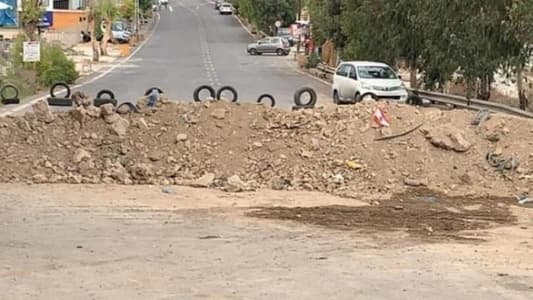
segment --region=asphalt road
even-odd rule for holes
[[[255,101],[260,94],[269,93],[273,95],[281,107],[288,107],[292,105],[294,92],[300,87],[309,86],[316,90],[323,101],[329,93],[329,86],[295,71],[294,58],[292,54],[286,57],[280,57],[273,55],[251,56],[246,53],[246,45],[254,40],[233,16],[222,16],[213,8],[213,4],[206,0],[170,0],[171,10],[162,10],[159,25],[150,39],[141,50],[128,61],[120,65],[102,78],[79,89],[93,96],[101,89],[112,89],[119,101],[133,101],[139,98],[147,88],[154,86],[160,87],[171,99],[191,101],[194,89],[200,85],[208,84],[218,88],[224,85],[230,85],[236,88],[242,101]]]

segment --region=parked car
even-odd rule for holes
[[[260,40],[255,43],[249,44],[247,48],[247,52],[252,55],[260,55],[266,53],[276,54],[280,56],[284,55],[288,55],[290,52],[290,46],[288,41],[280,37],[267,37]]]
[[[233,6],[229,3],[222,3],[219,8],[219,11],[221,15],[228,14],[233,14]]]
[[[217,10],[219,10],[220,6],[225,2],[222,0],[217,0],[215,3],[214,9],[215,8]]]
[[[284,27],[286,28],[279,28],[277,34],[277,36],[281,37],[287,40],[288,41],[290,46],[293,47],[296,42],[294,37],[291,33],[290,28]]]
[[[333,79],[332,91],[334,103],[338,104],[343,103],[357,102],[367,97],[371,97],[375,99],[394,99],[402,101],[406,101],[408,97],[407,91],[399,76],[395,73],[391,67],[383,63],[362,61],[350,61],[341,63],[337,69]]]

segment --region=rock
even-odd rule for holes
[[[134,179],[138,179],[145,180],[149,178],[151,176],[153,176],[153,172],[151,166],[148,165],[143,163],[138,163],[133,166],[130,171],[131,174]]]
[[[462,133],[458,130],[454,128],[448,127],[443,127],[439,128],[424,129],[426,138],[430,141],[432,145],[447,150],[452,150],[458,152],[465,152],[469,150],[472,145],[465,139]]]
[[[207,188],[213,185],[215,178],[215,174],[211,173],[206,173],[206,174],[190,183],[191,186],[196,187],[200,187]]]
[[[247,184],[241,180],[239,176],[238,175],[234,175],[230,177],[229,177],[226,185],[225,190],[229,192],[241,192],[247,190]]]
[[[129,125],[129,122],[125,119],[121,117],[118,117],[118,120],[112,124],[111,123],[111,128],[112,132],[119,136],[123,136],[127,133]]]
[[[311,141],[311,146],[314,151],[318,151],[320,148],[320,143],[318,139],[314,138],[312,138]]]
[[[263,146],[263,144],[259,142],[253,142],[253,146],[256,148],[262,148]]]
[[[89,97],[82,92],[81,91],[77,91],[73,93],[71,97],[75,106],[80,107],[87,107],[91,105],[91,101]]]
[[[47,177],[43,174],[35,174],[32,178],[32,180],[36,183],[44,183],[48,181]]]
[[[302,150],[301,155],[304,158],[312,158],[313,154],[312,152],[306,150]]]
[[[140,118],[138,122],[138,127],[141,129],[148,129],[148,125],[144,118]]]
[[[46,123],[50,123],[54,121],[55,118],[50,109],[47,101],[45,100],[42,100],[38,101],[32,105],[32,109],[35,114],[36,118],[41,121]]]
[[[73,119],[79,122],[80,125],[83,125],[85,121],[87,112],[86,111],[83,107],[76,107],[76,108],[70,111],[70,114]]]
[[[176,138],[177,142],[182,142],[187,140],[188,138],[189,137],[185,134],[181,133],[182,134],[178,134]]]
[[[408,186],[419,187],[423,186],[427,186],[428,184],[426,179],[422,180],[415,179],[409,178],[404,178],[404,184]]]
[[[220,108],[216,108],[211,114],[212,117],[216,119],[221,120],[225,119],[226,111],[227,113],[226,109]]]
[[[90,159],[91,157],[90,153],[83,149],[79,148],[75,151],[75,152],[73,156],[73,161],[76,163],[81,163],[82,161]]]
[[[340,185],[343,184],[344,184],[345,181],[344,177],[340,174],[336,174],[333,178],[333,182]]]
[[[486,138],[488,140],[491,142],[498,142],[500,139],[500,135],[498,133],[494,132],[492,133],[487,135]]]
[[[118,121],[121,117],[117,114],[114,114],[110,115],[104,116],[104,119],[106,123],[111,124],[112,124]]]
[[[161,159],[162,155],[162,153],[161,152],[156,150],[157,151],[150,151],[148,155],[148,158],[152,161],[159,161]]]
[[[279,176],[275,176],[271,178],[270,183],[269,185],[272,190],[284,190],[288,186],[288,182],[281,177]]]
[[[94,106],[90,106],[86,108],[86,114],[91,117],[94,118],[99,118],[101,115],[101,109],[98,107]]]
[[[108,116],[113,115],[115,114],[114,110],[114,106],[110,103],[108,103],[101,106],[100,107],[101,111],[101,115],[104,117]]]
[[[119,163],[114,163],[116,164],[111,165],[109,169],[108,170],[110,177],[118,181],[123,184],[127,184],[131,183],[130,175],[129,174],[125,168]]]

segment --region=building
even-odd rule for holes
[[[81,30],[86,30],[88,18],[87,0],[39,0],[45,12],[43,25],[46,25],[46,34],[52,40],[59,40],[70,45],[74,40],[78,38]],[[22,9],[22,0],[0,0],[0,34],[6,38],[10,38],[19,33],[21,29],[20,27],[19,16]]]

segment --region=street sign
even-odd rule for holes
[[[275,26],[278,28],[282,26],[282,22],[278,20],[278,21],[275,22]]]
[[[39,62],[40,60],[40,42],[38,41],[30,41],[28,42],[23,42],[23,62]]]

